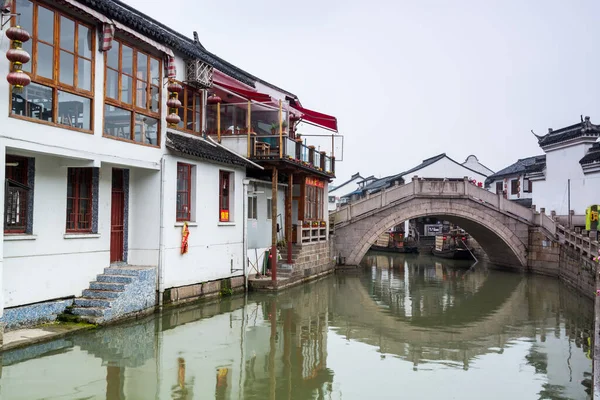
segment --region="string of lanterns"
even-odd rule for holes
[[[21,91],[23,88],[31,83],[31,78],[22,69],[23,64],[25,64],[30,61],[30,56],[28,52],[22,49],[22,44],[30,39],[30,34],[19,26],[13,26],[6,30],[6,35],[12,42],[12,47],[6,53],[6,57],[12,64],[12,70],[7,76],[7,80],[17,91]]]
[[[178,83],[172,80],[167,87],[169,94],[169,98],[167,101],[167,106],[169,109],[169,113],[166,120],[172,128],[178,125],[181,119],[178,113],[178,109],[182,107],[182,103],[178,98],[180,93],[184,88]]]

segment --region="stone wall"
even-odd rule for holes
[[[34,325],[42,323],[55,321],[58,315],[64,312],[67,307],[73,305],[73,299],[66,299],[62,300],[58,300],[4,309],[4,314],[0,319],[0,323],[4,323],[4,329],[8,331],[20,328]]]
[[[227,295],[244,290],[244,276],[237,276],[235,277],[212,281],[185,286],[166,289],[164,293],[163,302],[165,304],[174,304],[187,302],[203,298],[209,298],[221,295]]]
[[[302,245],[298,247],[295,252],[294,263],[290,266],[286,264],[287,269],[280,269],[277,282],[274,282],[270,279],[250,280],[250,289],[260,291],[264,290],[269,291],[287,288],[318,277],[333,272],[335,267],[334,254],[334,240],[328,240],[330,241]]]
[[[534,273],[556,277],[559,276],[559,270],[560,260],[559,255],[561,246],[556,240],[549,236],[540,227],[529,227],[528,252],[528,270]]]
[[[562,245],[560,247],[560,279],[576,289],[587,297],[592,298],[595,296],[596,284],[595,269],[596,267],[592,261],[583,257],[575,250],[566,246]]]

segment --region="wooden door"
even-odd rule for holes
[[[124,249],[124,216],[125,198],[123,180],[123,170],[119,169],[113,168],[112,173],[112,189],[111,212],[111,229],[110,252],[110,261],[111,263],[123,261]]]

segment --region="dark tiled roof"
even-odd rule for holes
[[[422,163],[413,168],[402,173],[401,175],[406,175],[421,169],[434,163],[444,158],[445,157],[447,157],[445,153],[442,153],[436,156],[423,160]]]
[[[203,61],[226,74],[244,83],[254,87],[254,84],[257,78],[244,71],[206,50],[200,45],[196,43],[191,39],[175,31],[133,8],[117,0],[79,0],[84,4],[95,10],[100,12],[108,17],[121,23],[147,36],[156,41],[172,48],[172,49],[192,58],[197,58]]]
[[[521,159],[520,159],[515,163],[493,174],[486,178],[485,184],[488,185],[492,182],[496,180],[501,179],[508,176],[518,175],[526,173],[530,173],[539,172],[543,171],[546,165],[546,155],[540,155]]]
[[[248,161],[230,151],[218,146],[214,145],[206,140],[172,132],[167,132],[167,136],[166,147],[175,152],[218,163],[227,164],[244,167],[251,165]]]
[[[550,128],[548,134],[541,136],[535,135],[538,139],[538,144],[542,147],[563,142],[572,139],[584,136],[599,137],[600,135],[600,126],[592,124],[589,117],[586,116],[580,123],[559,129],[554,131]]]
[[[348,180],[337,186],[330,186],[329,190],[328,191],[330,192],[334,190],[336,190],[348,184],[354,180],[358,178],[365,179],[360,176],[360,173],[355,173],[357,174],[352,175],[352,177]]]
[[[529,199],[519,199],[509,200],[511,201],[525,207],[530,208],[531,208],[533,203],[531,198]]]
[[[600,162],[600,142],[596,142],[588,151],[587,153],[579,162],[582,166],[596,162]]]

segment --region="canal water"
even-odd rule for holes
[[[353,272],[339,272],[320,280],[273,295],[253,294],[170,309],[142,320],[78,334],[69,337],[3,353],[0,386],[1,399],[401,399],[588,399],[591,368],[589,335],[592,328],[593,302],[553,279],[491,270],[484,265],[453,262],[422,255],[390,255],[373,253],[364,258],[364,269]]]

